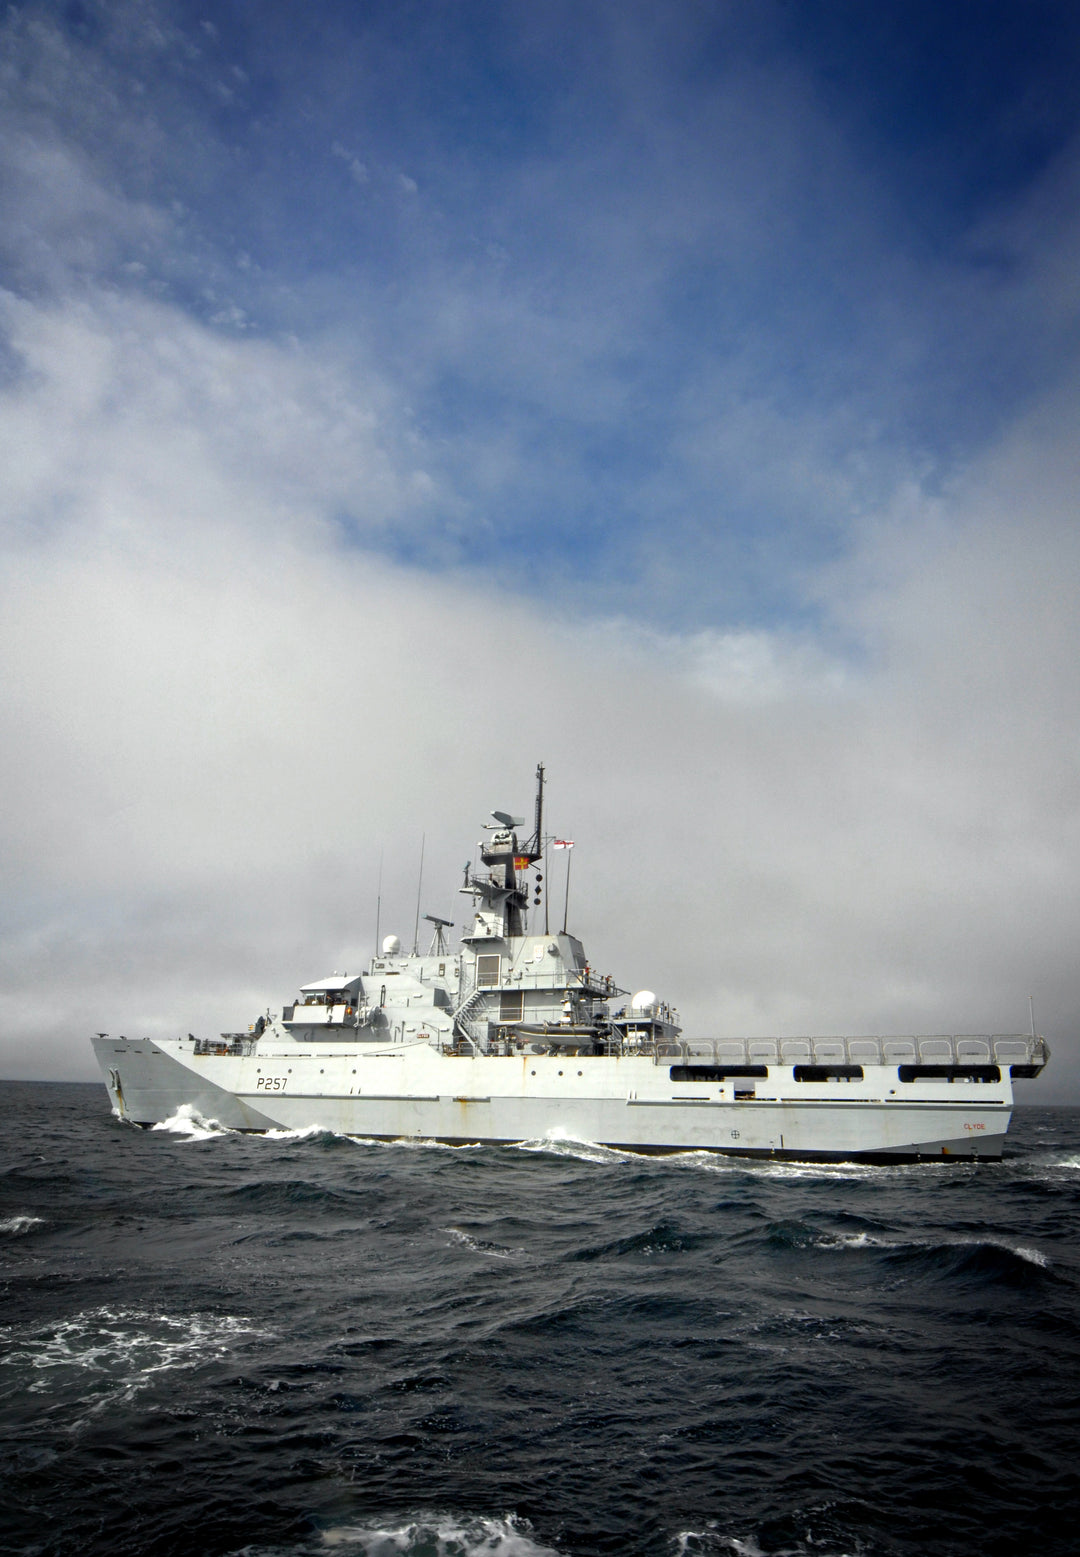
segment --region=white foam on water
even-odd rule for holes
[[[1052,1261],[1039,1250],[1026,1246],[1013,1244],[1004,1240],[989,1238],[922,1239],[904,1240],[889,1239],[865,1232],[844,1235],[822,1234],[812,1240],[821,1246],[857,1250],[871,1248],[925,1250],[972,1248],[996,1248],[1012,1254],[1026,1262],[1041,1268],[1050,1268]]]
[[[1040,1251],[1029,1246],[1014,1244],[1002,1239],[970,1237],[933,1241],[927,1241],[920,1246],[928,1248],[995,1248],[1011,1254],[1030,1264],[1042,1268],[1050,1268],[1051,1260]]]
[[[451,1143],[422,1137],[402,1137],[388,1138],[370,1137],[336,1130],[324,1125],[310,1125],[290,1129],[279,1127],[263,1131],[239,1132],[228,1129],[211,1120],[204,1122],[209,1134],[197,1138],[204,1139],[212,1135],[232,1136],[242,1133],[245,1140],[274,1142],[297,1141],[326,1137],[367,1148],[455,1151],[472,1151],[481,1148],[484,1143],[478,1142]],[[158,1129],[174,1127],[174,1119],[152,1128]],[[187,1133],[180,1122],[175,1125],[178,1133]]]
[[[452,1242],[463,1246],[478,1254],[491,1258],[506,1259],[529,1254],[527,1250],[520,1248],[509,1248],[480,1240],[461,1229],[454,1227],[443,1229],[450,1237]]]
[[[472,1151],[482,1148],[483,1142],[447,1142],[431,1138],[413,1137],[402,1137],[387,1139],[353,1137],[358,1143],[390,1149],[427,1150],[452,1152],[465,1151]]]
[[[822,1234],[815,1241],[822,1246],[857,1250],[871,1248],[898,1249],[902,1248],[929,1247],[929,1245],[888,1239],[865,1232],[856,1234],[836,1235]]]
[[[11,1237],[19,1237],[24,1236],[36,1227],[45,1225],[45,1219],[31,1215],[26,1214],[15,1216],[0,1222],[0,1235]]]
[[[405,1148],[409,1149],[455,1151],[476,1149],[483,1143],[451,1143],[420,1137],[376,1138],[336,1131],[325,1126],[313,1125],[289,1130],[282,1128],[259,1132],[258,1139],[274,1141],[307,1139],[324,1136],[345,1141],[358,1146],[380,1148]]]
[[[706,1151],[678,1153],[661,1161],[717,1174],[749,1173],[756,1176],[785,1180],[818,1179],[841,1181],[931,1176],[940,1173],[940,1165],[936,1160],[932,1162],[893,1164],[843,1161],[822,1162],[779,1160]]]
[[[561,1557],[555,1549],[538,1543],[533,1537],[528,1522],[509,1515],[502,1518],[441,1516],[424,1517],[399,1525],[345,1525],[323,1530],[322,1547],[356,1551],[366,1557]]]
[[[204,1140],[238,1133],[225,1126],[215,1119],[207,1119],[191,1104],[183,1104],[178,1107],[174,1114],[152,1126],[152,1130],[177,1135],[190,1140]]]
[[[766,1557],[753,1537],[741,1538],[723,1535],[711,1527],[700,1531],[689,1530],[681,1532],[675,1537],[674,1546],[675,1557],[696,1557],[700,1553],[730,1552],[737,1557]]]
[[[556,1156],[607,1165],[630,1161],[641,1163],[642,1155],[613,1148],[572,1134],[564,1128],[556,1126],[547,1131],[543,1137],[519,1142],[509,1143],[513,1149],[535,1153],[545,1153]]]
[[[260,1133],[258,1138],[272,1141],[309,1139],[320,1136],[331,1136],[338,1139],[350,1140],[354,1138],[318,1125],[312,1125],[293,1129],[277,1128],[268,1130]]]
[[[1057,1170],[1076,1171],[1080,1170],[1080,1155],[1073,1153],[1061,1153],[1034,1158],[1023,1164],[1015,1165],[1041,1170],[1050,1169]]]
[[[29,1393],[61,1393],[74,1390],[82,1404],[97,1400],[97,1409],[118,1399],[129,1399],[159,1375],[170,1371],[194,1367],[212,1358],[227,1356],[238,1341],[268,1335],[242,1316],[209,1314],[174,1315],[133,1309],[101,1307],[41,1326],[7,1326],[0,1329],[4,1350],[0,1365],[22,1374]]]
[[[1002,1245],[1002,1247],[1011,1247],[1013,1253],[1028,1262],[1043,1268],[1050,1268],[1051,1262],[1047,1256],[1043,1255],[1040,1251],[1024,1246],[1008,1246]]]
[[[673,1557],[717,1557],[726,1553],[732,1557],[766,1557],[765,1553],[753,1535],[738,1536],[722,1533],[713,1524],[701,1530],[689,1530],[678,1533],[673,1541]],[[868,1557],[867,1550],[860,1540],[851,1550],[841,1551],[826,1547],[811,1537],[806,1542],[797,1541],[794,1545],[771,1549],[769,1557]]]

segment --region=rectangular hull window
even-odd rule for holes
[[[828,1064],[824,1065],[797,1065],[793,1067],[794,1079],[798,1082],[843,1082],[860,1081],[864,1078],[863,1066],[856,1066]]]
[[[501,995],[500,1008],[500,1020],[504,1023],[513,1023],[520,1022],[523,1018],[524,997],[523,992],[504,991]]]
[[[672,1082],[722,1082],[729,1078],[765,1078],[768,1074],[767,1065],[725,1065],[721,1066],[699,1065],[671,1066],[668,1073]]]
[[[901,1082],[909,1082],[922,1079],[934,1079],[952,1082],[974,1082],[997,1083],[1001,1080],[1000,1067],[991,1065],[899,1065],[898,1075]]]

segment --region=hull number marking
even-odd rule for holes
[[[282,1091],[286,1088],[288,1077],[259,1076],[256,1080],[256,1089],[268,1091]]]

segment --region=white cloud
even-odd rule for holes
[[[175,544],[201,531],[227,530],[237,522],[239,504],[253,528],[323,522],[328,515],[345,516],[361,535],[408,517],[411,503],[433,497],[424,472],[409,461],[408,429],[385,385],[370,373],[358,389],[334,359],[264,342],[239,343],[194,323],[176,309],[111,295],[45,309],[0,294],[0,306],[13,354],[24,367],[6,394],[0,444],[8,486],[6,523],[18,528],[63,526],[68,517],[82,532],[120,527],[143,546]]]
[[[662,671],[671,678],[708,694],[720,704],[731,707],[773,704],[799,697],[812,701],[842,697],[851,680],[850,666],[837,655],[829,653],[808,634],[782,630],[699,630],[682,633],[663,632],[628,618],[612,618],[590,625],[583,623],[576,629],[583,643],[590,642],[594,652],[616,653],[623,662]]]
[[[0,160],[5,182],[5,224],[0,245],[8,274],[16,273],[33,294],[69,290],[75,276],[88,274],[96,278],[120,268],[143,263],[143,257],[158,250],[173,235],[173,220],[151,204],[122,198],[96,175],[88,157],[79,149],[50,136],[9,128],[0,138]]]
[[[8,1074],[91,1074],[83,1040],[90,1031],[211,1031],[235,1026],[324,966],[354,964],[370,950],[376,859],[385,849],[384,924],[408,927],[419,833],[428,833],[429,907],[454,919],[456,877],[487,807],[527,805],[535,760],[550,766],[552,819],[577,837],[575,919],[598,965],[677,1001],[692,1031],[1022,1027],[1030,988],[1051,1039],[1079,1014],[1073,972],[1080,862],[1078,549],[1071,522],[1071,397],[1022,430],[965,488],[932,506],[913,493],[900,523],[883,518],[848,563],[820,581],[818,606],[857,654],[803,636],[716,632],[685,637],[562,619],[530,597],[376,561],[355,539],[413,521],[425,454],[392,394],[310,351],[219,335],[158,304],[102,299],[48,309],[7,301],[23,372],[2,391],[5,609],[0,623],[4,881],[3,1066]]]
[[[366,185],[369,180],[369,171],[365,164],[340,142],[335,140],[332,145],[331,150],[333,155],[345,162],[354,181],[359,185]]]

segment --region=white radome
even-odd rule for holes
[[[632,996],[630,1004],[631,1010],[645,1012],[654,1008],[658,1002],[658,998],[655,992],[646,989],[637,992]]]
[[[381,947],[383,956],[390,956],[397,955],[400,951],[401,944],[398,936],[394,934],[390,934],[383,939]]]

